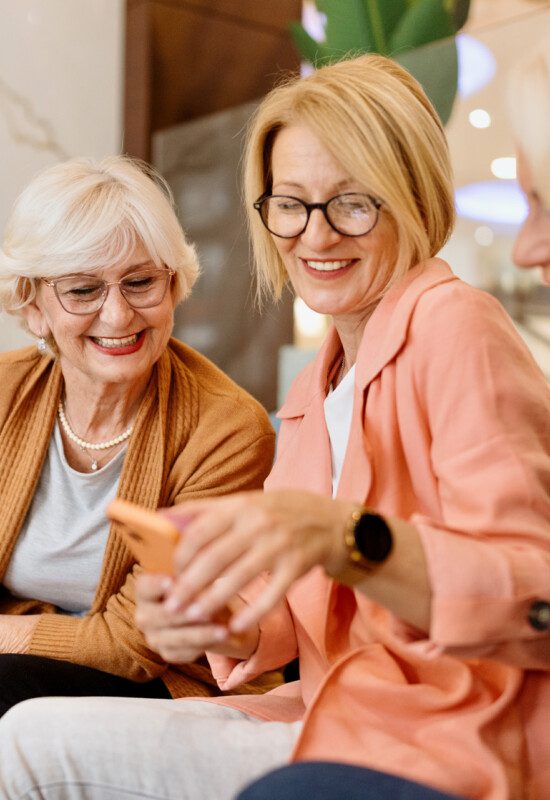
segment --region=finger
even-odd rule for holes
[[[201,502],[197,501],[197,505],[190,502],[176,506],[165,508],[161,508],[157,509],[157,513],[168,519],[178,527],[183,532],[189,523],[197,516],[207,510],[208,505],[206,501]]]
[[[206,650],[216,647],[229,638],[229,632],[225,626],[207,625],[200,626],[186,626],[178,628],[167,628],[150,632],[146,637],[147,643],[167,661],[193,661]]]
[[[174,556],[174,565],[176,574],[180,573],[196,558],[199,553],[213,541],[220,538],[230,530],[234,521],[234,513],[230,510],[219,508],[215,510],[207,509],[197,515],[189,522],[176,549]]]
[[[216,519],[206,534],[213,539],[198,551],[193,559],[178,575],[166,599],[166,606],[171,611],[179,611],[194,601],[199,594],[225,576],[230,565],[250,554],[251,543],[260,541],[260,531],[254,516],[250,517],[245,521],[238,519],[238,527],[232,527],[234,519],[224,516],[222,520]],[[198,609],[194,609],[194,615],[190,619],[197,621],[210,619],[210,614],[200,615]],[[264,563],[259,563],[256,572],[265,568]]]
[[[144,602],[157,600],[159,601],[163,599],[173,586],[174,579],[168,576],[149,573],[142,573],[136,577],[136,601],[140,601]]]
[[[304,573],[294,570],[289,570],[288,565],[273,572],[261,593],[252,601],[235,614],[229,621],[228,625],[231,632],[238,635],[254,626],[281,601],[294,581]]]
[[[157,630],[161,630],[178,624],[166,610],[162,602],[141,602],[136,605],[134,614],[134,618],[136,625],[142,632],[147,633]]]
[[[230,495],[194,500],[185,501],[178,505],[167,508],[159,509],[160,513],[170,519],[177,525],[181,524],[184,528],[192,521],[203,514],[209,512],[223,513],[226,508],[230,509],[246,502],[250,502],[255,495],[262,494],[261,492],[252,491],[250,492],[243,492]]]
[[[192,562],[177,578],[166,600],[167,608],[172,611],[178,611],[192,605],[183,620],[197,622],[209,620],[214,612],[222,608],[228,600],[260,573],[270,569],[277,559],[289,550],[289,538],[285,529],[277,527],[277,522],[260,507],[247,507],[245,517],[240,512],[237,518],[220,522],[213,540],[197,554]]]
[[[190,505],[192,518],[186,517],[187,523],[184,536],[178,546],[175,559],[176,570],[181,570],[191,561],[199,550],[220,536],[254,511],[263,497],[263,493],[258,491],[247,492],[185,504],[185,514]]]
[[[210,619],[225,609],[231,600],[260,574],[271,570],[273,566],[281,556],[281,545],[277,536],[259,543],[253,548],[249,549],[225,569],[223,576],[209,584],[194,599],[190,605],[182,608],[182,619],[188,622]],[[294,580],[294,572],[289,580]]]

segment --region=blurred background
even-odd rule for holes
[[[327,321],[286,295],[281,303],[258,314],[254,308],[249,254],[239,192],[239,171],[244,127],[259,98],[276,82],[282,72],[300,70],[303,59],[289,32],[289,23],[301,20],[311,37],[322,43],[327,20],[311,0],[60,0],[0,0],[0,230],[4,227],[14,198],[39,169],[78,154],[98,157],[122,151],[151,161],[172,185],[183,226],[198,248],[204,273],[191,298],[177,312],[175,335],[205,353],[271,410],[279,405],[296,370],[312,356],[326,331]],[[455,175],[458,221],[454,235],[441,253],[460,277],[500,297],[543,370],[550,380],[550,289],[543,287],[535,271],[519,271],[510,263],[512,240],[525,214],[525,203],[516,185],[513,142],[507,121],[505,75],[511,65],[542,38],[550,36],[550,0],[471,0],[468,18],[457,37],[458,91],[447,127]],[[31,341],[10,317],[0,317],[0,351]],[[444,41],[423,46],[430,80],[436,80]],[[344,11],[355,0],[338,0]]]

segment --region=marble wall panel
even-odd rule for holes
[[[244,105],[158,132],[153,136],[153,163],[168,180],[174,192],[182,224],[190,239],[197,246],[202,267],[202,275],[190,298],[177,310],[175,335],[205,354],[262,402],[268,410],[274,410],[277,400],[277,356],[280,346],[292,340],[292,306],[289,294],[276,308],[269,306],[260,316],[254,307],[250,255],[240,194],[240,167],[243,133],[255,103]]]

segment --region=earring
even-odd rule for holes
[[[39,337],[36,344],[37,344],[37,348],[40,354],[44,354],[47,350],[47,343],[45,338],[43,337]]]

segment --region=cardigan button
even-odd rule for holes
[[[528,614],[528,622],[536,631],[546,631],[550,629],[550,602],[539,600],[533,603],[530,608]]]

